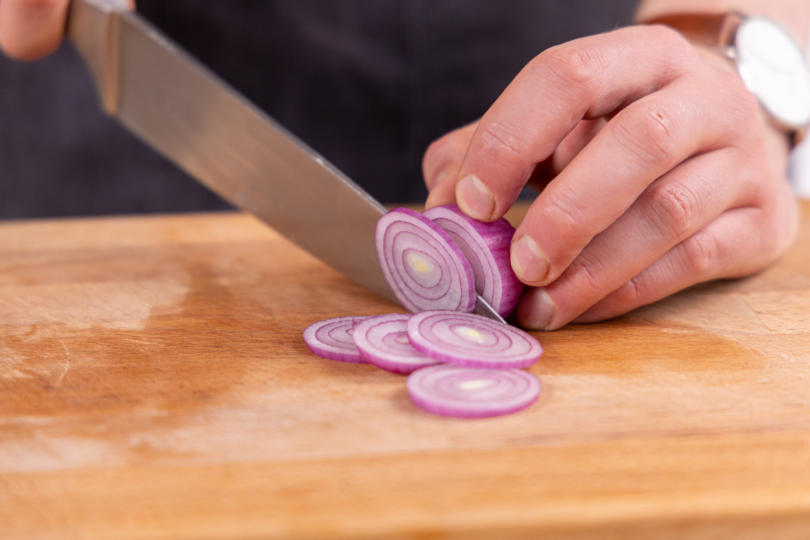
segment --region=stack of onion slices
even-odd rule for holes
[[[510,259],[510,245],[515,230],[503,217],[491,223],[480,222],[467,216],[454,204],[430,209],[423,214],[404,208],[393,209],[378,221],[375,237],[377,253],[382,271],[391,289],[405,308],[414,313],[427,310],[449,310],[467,312],[473,311],[476,291],[503,317],[513,312],[524,287],[512,270]]]
[[[408,387],[413,403],[431,413],[460,417],[479,417],[506,414],[525,408],[536,400],[540,391],[540,384],[533,375],[511,368],[531,366],[538,361],[542,353],[542,347],[536,339],[522,330],[473,314],[448,311],[431,311],[414,315],[394,314],[375,316],[356,321],[352,329],[352,317],[343,317],[315,323],[304,331],[304,337],[310,350],[324,357],[340,361],[359,362],[347,359],[347,336],[351,335],[361,360],[395,373],[410,374]],[[453,371],[435,371],[438,375],[423,380],[425,370],[441,367],[439,363],[453,364]]]
[[[417,315],[395,314],[364,318],[342,317],[313,324],[304,331],[304,338],[311,351],[326,358],[347,362],[367,362],[394,373],[409,374],[408,389],[413,402],[422,409],[437,414],[460,417],[484,417],[511,413],[529,406],[539,395],[540,383],[533,375],[514,369],[534,365],[542,355],[542,347],[536,339],[522,330],[469,313],[475,306],[476,290],[504,317],[514,309],[523,287],[511,270],[509,251],[514,228],[503,219],[490,223],[480,223],[466,216],[454,205],[430,209],[423,215],[405,208],[392,209],[378,221],[375,237],[377,252],[383,274],[402,305]]]

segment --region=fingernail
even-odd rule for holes
[[[456,189],[456,196],[458,204],[462,211],[469,216],[475,219],[484,220],[491,218],[494,213],[495,207],[495,201],[492,194],[479,178],[473,175],[466,175],[459,183]]]
[[[548,275],[549,269],[549,261],[537,244],[530,236],[525,235],[513,245],[511,249],[511,263],[514,271],[521,282],[531,285],[541,285]]]
[[[521,325],[528,329],[541,330],[547,330],[548,331],[557,309],[556,305],[546,291],[542,288],[538,288],[531,292],[531,299],[528,303],[524,298],[518,315]]]

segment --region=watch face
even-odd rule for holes
[[[746,86],[757,98],[765,109],[780,123],[789,128],[799,128],[807,125],[810,121],[810,70],[801,50],[787,32],[774,22],[764,18],[752,17],[742,22],[737,32],[735,40],[738,70]]]

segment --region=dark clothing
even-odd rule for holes
[[[637,0],[241,0],[202,3],[198,0],[138,0],[138,11],[383,202],[415,202],[427,197],[421,174],[421,155],[432,140],[481,116],[523,66],[543,49],[574,38],[606,31],[630,21]],[[99,111],[92,82],[76,53],[67,44],[49,59],[30,65],[0,58],[0,218],[226,209],[227,205],[142,144]]]

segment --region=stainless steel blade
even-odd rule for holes
[[[234,205],[257,216],[281,234],[354,281],[389,300],[397,302],[383,276],[377,260],[374,239],[376,221],[387,210],[350,179],[131,10],[127,10],[124,0],[73,0],[70,11],[67,34],[94,75],[105,111],[160,153]],[[503,321],[479,296],[476,311]]]

